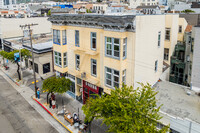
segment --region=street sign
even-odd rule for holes
[[[15,62],[20,62],[20,57],[19,52],[15,53],[14,54],[14,58]]]

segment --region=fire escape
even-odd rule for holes
[[[185,58],[184,60],[185,54],[185,44],[183,43],[178,42],[180,43],[176,44],[174,53],[173,54],[171,57],[171,60],[170,65],[171,63],[170,76],[169,81],[175,83],[180,84],[184,84],[184,79],[185,73],[184,75],[185,65],[185,60],[184,62]]]

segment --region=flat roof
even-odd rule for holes
[[[53,43],[52,41],[48,41],[50,42],[46,42],[35,44],[33,44],[33,52],[39,54],[48,52],[52,51]],[[31,46],[29,45],[23,45],[23,47],[29,50],[31,50]]]
[[[159,107],[159,105],[163,104],[163,105],[160,110],[166,113],[175,117],[178,117],[183,119],[187,118],[194,121],[198,123],[200,123],[200,96],[198,96],[195,92],[186,87],[176,84],[170,82],[162,81],[160,82],[159,82],[155,85],[156,89],[156,91],[159,91],[156,97],[158,101],[157,103]],[[188,95],[187,96],[187,92],[189,92],[192,94]]]
[[[59,24],[70,25],[72,24],[77,25],[82,25],[87,26],[85,25],[92,26],[99,26],[99,27],[112,29],[115,28],[129,30],[133,30],[133,22],[135,18],[135,15],[125,15],[121,16],[111,15],[97,15],[91,14],[93,15],[87,14],[64,14],[60,15],[61,14],[57,15],[52,15],[48,20],[55,24]]]

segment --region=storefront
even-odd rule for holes
[[[100,93],[104,90],[103,89],[86,81],[83,80],[83,104],[85,104],[88,98],[93,97],[93,98],[97,97],[91,94],[102,94]]]

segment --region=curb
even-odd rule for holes
[[[50,115],[60,123],[65,129],[71,133],[73,133],[70,129],[66,127],[63,123],[56,118],[49,110],[40,103],[37,99],[32,97],[33,99],[34,100],[47,111]]]
[[[2,72],[9,78],[10,78],[16,85],[21,86],[16,82],[5,72],[1,69]]]

